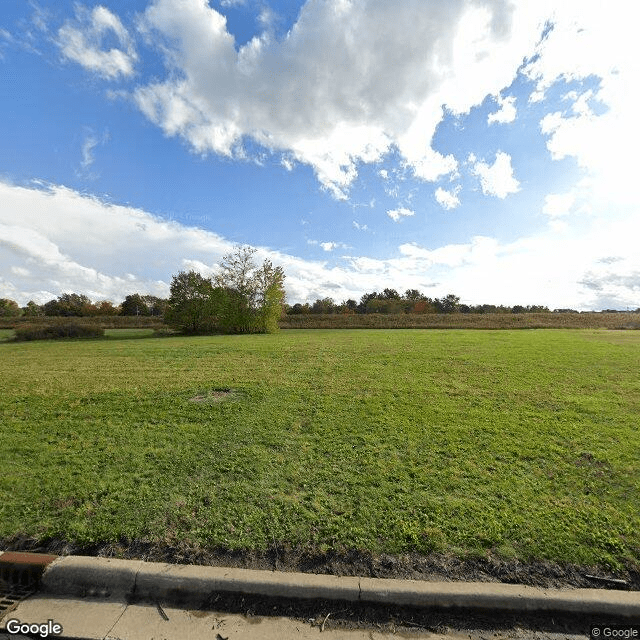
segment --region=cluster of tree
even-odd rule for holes
[[[338,303],[329,297],[310,303],[297,303],[291,306],[284,304],[284,273],[280,267],[274,267],[267,259],[259,269],[251,258],[256,251],[248,247],[238,247],[234,253],[223,258],[220,272],[213,278],[205,278],[195,271],[181,272],[173,277],[170,300],[149,295],[130,294],[118,306],[108,301],[93,302],[84,294],[66,293],[41,305],[31,300],[22,308],[13,300],[0,297],[0,317],[83,316],[159,316],[186,332],[197,333],[216,331],[239,333],[274,330],[283,308],[287,314],[328,314],[477,313],[537,313],[550,312],[549,307],[538,305],[468,305],[460,302],[460,298],[452,294],[439,298],[431,298],[416,289],[408,289],[402,296],[394,289],[386,288],[381,292],[364,293],[359,302],[351,299]],[[553,309],[553,313],[578,313],[570,308]],[[622,311],[607,308],[602,312],[617,313]]]
[[[171,294],[165,318],[166,323],[186,333],[271,333],[278,330],[278,321],[283,314],[285,296],[284,285],[285,276],[281,267],[275,267],[267,259],[259,268],[252,258],[256,250],[247,246],[236,247],[234,253],[224,256],[217,274],[212,278],[207,278],[195,271],[181,272],[173,276],[170,290]]]
[[[71,317],[112,316],[118,315],[125,316],[163,316],[168,306],[168,300],[154,296],[136,294],[128,295],[120,305],[115,305],[109,301],[92,302],[86,295],[71,293],[66,293],[41,305],[30,300],[24,307],[20,307],[15,301],[8,299],[0,299],[0,317],[18,317],[23,316],[32,317],[55,316]]]
[[[362,296],[359,303],[354,300],[350,299],[338,304],[331,298],[318,299],[313,303],[297,304],[287,307],[287,314],[334,314],[338,313],[349,314],[355,313],[364,314],[370,313],[391,314],[414,313],[419,314],[432,313],[436,314],[451,313],[533,313],[550,312],[546,306],[534,305],[525,306],[519,305],[509,307],[486,304],[478,305],[469,305],[461,303],[459,297],[452,294],[439,298],[431,298],[416,289],[407,289],[403,296],[394,289],[386,288],[380,293],[376,292],[367,293]]]

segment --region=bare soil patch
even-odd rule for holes
[[[239,392],[230,388],[215,388],[204,392],[203,392],[189,399],[189,402],[198,403],[211,403],[220,402],[229,399],[239,397]]]

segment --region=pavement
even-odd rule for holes
[[[239,596],[301,599],[308,601],[404,606],[442,610],[483,612],[489,615],[512,613],[520,614],[600,616],[614,624],[640,624],[640,592],[597,589],[543,589],[513,584],[460,582],[434,582],[353,577],[158,563],[133,560],[77,556],[57,556],[19,552],[0,552],[0,578],[7,584],[27,585],[37,578],[39,589],[3,615],[0,608],[0,638],[48,637],[111,640],[181,640],[189,638],[219,640],[252,639],[277,640],[317,638],[319,634],[331,640],[377,640],[402,637],[394,629],[336,629],[329,615],[322,613],[304,621],[276,616],[239,615],[215,610],[215,594],[235,594]],[[437,638],[436,634],[416,631],[408,635],[413,638]],[[449,639],[474,636],[451,631],[445,636]]]

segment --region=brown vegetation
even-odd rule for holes
[[[73,318],[74,324],[85,326],[96,326],[104,329],[113,328],[159,328],[163,326],[163,318],[156,316],[94,316],[90,317],[77,317]],[[34,320],[39,324],[45,324],[48,326],[58,326],[68,324],[71,318],[67,317],[53,316],[36,318],[25,316],[20,317],[0,318],[0,328],[5,329],[17,329],[25,325],[33,324]]]
[[[573,313],[547,313],[524,313],[520,314],[506,313],[468,314],[457,313],[449,314],[338,314],[288,315],[279,321],[281,329],[294,329],[385,328],[462,329],[535,329],[539,328],[614,329],[640,329],[640,313],[611,313],[595,312]]]

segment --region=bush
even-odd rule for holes
[[[66,338],[95,338],[104,336],[104,329],[100,326],[81,324],[63,324],[33,325],[18,326],[15,330],[15,341],[44,340]]]

